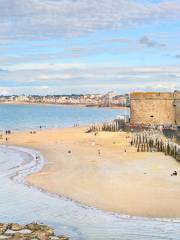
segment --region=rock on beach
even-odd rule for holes
[[[65,236],[56,236],[54,233],[54,229],[46,225],[34,223],[31,223],[26,225],[22,225],[15,223],[9,223],[11,224],[4,223],[0,223],[0,240],[2,239],[13,240],[69,240],[69,238]]]

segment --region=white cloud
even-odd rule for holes
[[[53,71],[63,69],[77,68],[81,69],[86,68],[86,64],[80,63],[52,63],[54,64],[48,63],[23,63],[25,64],[19,63],[21,64],[15,64],[11,66],[5,66],[4,68],[8,70],[14,71],[23,70],[53,70]]]
[[[143,3],[131,0],[118,0],[114,1],[110,0],[103,0],[99,1],[95,0],[75,0],[77,1],[69,0],[63,0],[59,1],[45,0],[0,0],[0,34],[2,38],[11,39],[24,37],[25,38],[44,38],[52,36],[76,36],[102,29],[103,30],[121,29],[129,26],[141,24],[148,22],[152,22],[168,20],[172,21],[176,19],[180,20],[180,5],[178,0],[165,0],[158,3],[145,2]]]
[[[0,95],[8,95],[9,93],[9,92],[8,88],[2,88],[1,86],[0,91]]]

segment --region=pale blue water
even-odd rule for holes
[[[29,149],[17,148],[2,146],[0,148],[0,222],[11,222],[28,223],[34,221],[46,223],[54,227],[57,233],[67,235],[76,240],[94,240],[98,239],[107,240],[180,240],[180,220],[150,219],[131,217],[108,213],[100,210],[81,205],[73,201],[48,193],[25,184],[24,177],[34,171],[39,171],[43,164],[43,158],[41,154]],[[64,108],[56,109],[56,107],[36,106],[27,107],[25,106],[18,106],[2,105],[0,112],[6,113],[0,119],[0,125],[3,130],[7,128],[16,129],[35,128],[42,124],[38,118],[42,118],[48,127],[57,126],[49,113],[58,112],[56,116],[60,116],[59,110],[62,117],[62,111],[66,111]],[[74,112],[77,117],[74,118],[79,119],[79,123],[88,123],[88,117],[82,115],[88,112],[91,120],[97,121],[101,121],[101,112],[106,119],[111,119],[120,114],[118,110],[102,109],[69,109],[72,118]],[[63,126],[65,119],[69,119],[68,115],[60,118],[59,126]],[[41,159],[37,162],[35,159],[36,154],[40,155]],[[68,120],[69,125],[73,125],[72,120]],[[29,116],[21,114],[29,112]],[[45,119],[47,114],[49,121]],[[8,122],[4,122],[6,118]]]
[[[75,124],[87,124],[95,122],[100,122],[106,120],[110,120],[114,119],[117,115],[121,115],[128,114],[129,110],[122,110],[103,108],[96,108],[78,107],[68,106],[46,105],[20,105],[0,104],[0,130],[11,129],[26,129],[37,128],[41,125],[45,126],[49,128],[54,127],[63,127],[72,126]]]

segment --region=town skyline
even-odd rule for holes
[[[52,104],[73,105],[81,105],[89,107],[97,106],[98,107],[113,107],[111,106],[129,107],[130,105],[130,98],[129,94],[126,94],[120,95],[114,92],[109,92],[107,93],[102,95],[98,94],[83,94],[77,95],[79,94],[63,95],[27,95],[21,94],[23,95],[18,95],[0,96],[0,103],[27,103],[31,104],[33,103]]]

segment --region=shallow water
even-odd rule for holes
[[[45,192],[25,184],[23,180],[25,175],[34,171],[39,171],[43,164],[42,159],[37,161],[35,157],[37,154],[42,158],[41,154],[30,150],[2,146],[0,150],[0,180],[1,184],[0,191],[0,222],[11,222],[28,223],[34,221],[46,223],[54,227],[57,233],[67,235],[76,240],[77,239],[108,239],[137,240],[168,239],[168,240],[172,239],[176,240],[180,239],[180,220],[164,220],[139,218],[135,217],[122,216],[105,212],[92,208],[84,206],[67,199]]]

